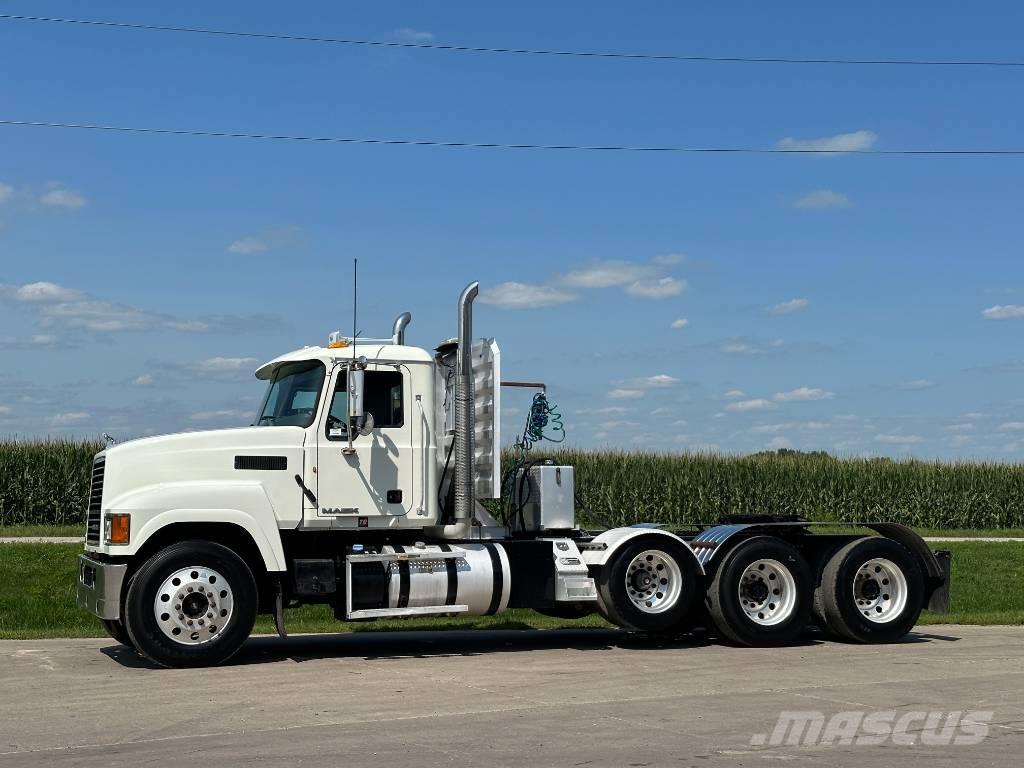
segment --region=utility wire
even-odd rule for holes
[[[847,65],[969,67],[1024,67],[1024,61],[1006,60],[971,60],[860,58],[818,58],[715,56],[597,51],[452,45],[421,42],[404,42],[256,32],[109,21],[7,14],[0,14],[0,20],[54,23],[121,29],[196,34],[254,39],[374,47],[431,50],[471,53],[513,54],[604,59],[756,64]]]
[[[653,145],[592,145],[483,142],[410,139],[276,134],[188,129],[180,129],[59,122],[0,119],[0,126],[73,129],[122,133],[262,140],[340,144],[385,145],[483,149],[561,150],[582,151],[673,153],[741,154],[781,155],[785,154],[804,155],[950,155],[973,156],[1024,156],[1024,149],[895,149],[889,150],[855,149],[848,150],[791,148],[725,147]]]

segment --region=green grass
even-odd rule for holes
[[[19,543],[0,546],[0,639],[29,639],[47,637],[91,637],[104,635],[96,618],[76,608],[77,560],[81,546]],[[992,543],[953,543],[944,546],[953,552],[952,606],[949,614],[924,614],[920,623],[1007,624],[1024,624],[1024,591],[1019,586],[1024,580],[1024,545]],[[431,629],[540,629],[607,626],[599,617],[591,616],[581,620],[554,619],[526,610],[509,611],[497,616],[442,619],[430,618],[359,623],[335,622],[326,606],[305,606],[287,611],[286,624],[290,632],[329,632]],[[255,632],[273,633],[272,621],[260,616]]]
[[[0,537],[84,537],[84,525],[55,525],[39,524],[37,525],[0,525]]]

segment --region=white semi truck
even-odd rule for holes
[[[573,467],[528,461],[504,484],[500,463],[500,353],[493,339],[473,341],[471,308],[479,286],[471,282],[458,299],[458,335],[431,351],[404,344],[409,313],[397,317],[391,338],[376,340],[331,335],[327,346],[303,348],[268,362],[255,372],[268,386],[255,422],[251,427],[153,437],[112,445],[95,457],[78,589],[78,605],[99,617],[110,635],[162,666],[196,666],[223,663],[243,645],[260,613],[273,615],[279,632],[285,634],[283,609],[302,603],[328,603],[339,620],[490,614],[525,606],[549,615],[573,617],[596,611],[613,624],[641,632],[681,632],[701,626],[738,645],[776,645],[790,642],[812,623],[853,642],[889,642],[906,635],[926,605],[941,611],[948,602],[949,562],[908,528],[892,524],[866,524],[873,532],[815,533],[807,521],[754,515],[729,518],[719,525],[674,534],[654,526],[621,527],[593,534],[577,527]],[[500,497],[503,484],[512,493],[498,511],[479,502]]]

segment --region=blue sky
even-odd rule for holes
[[[507,377],[545,380],[575,445],[672,450],[820,449],[850,455],[1024,459],[1024,257],[1021,240],[1023,158],[636,154],[319,145],[0,127],[0,435],[132,435],[249,423],[263,387],[251,375],[257,363],[351,325],[351,258],[360,258],[360,324],[370,335],[385,335],[398,311],[411,310],[410,342],[430,347],[454,332],[456,296],[471,278],[482,282],[476,330],[499,338]],[[0,21],[0,118],[213,130],[496,142],[901,149],[1020,147],[1024,70],[673,63],[362,48]],[[715,4],[601,3],[177,3],[170,5],[7,0],[0,12],[359,38],[495,46],[760,56],[1021,59],[1024,14],[1020,3]],[[506,432],[519,428],[528,396],[509,392]]]

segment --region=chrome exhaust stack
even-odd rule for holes
[[[393,324],[393,330],[392,343],[396,345],[404,345],[405,341],[405,330],[411,321],[412,317],[411,313],[406,311],[396,317]]]
[[[475,281],[467,285],[460,295],[458,309],[458,343],[456,363],[455,396],[455,419],[454,518],[457,525],[474,517],[474,480],[473,476],[475,420],[474,401],[474,381],[472,363],[472,303],[479,292],[479,283]]]

